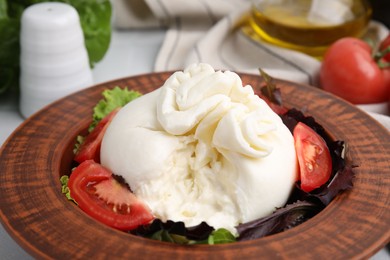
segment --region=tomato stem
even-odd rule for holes
[[[390,63],[389,62],[385,62],[381,60],[379,60],[378,59],[377,64],[380,69],[385,69],[390,67]]]
[[[373,58],[376,62],[378,65],[378,67],[382,69],[390,67],[390,63],[388,62],[383,61],[383,57],[390,53],[390,46],[387,46],[386,48],[380,51],[374,52],[373,54]]]

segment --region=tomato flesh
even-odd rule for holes
[[[68,186],[72,197],[77,203],[82,210],[95,219],[111,227],[121,230],[131,230],[141,225],[147,224],[154,218],[149,208],[132,193],[125,185],[118,182],[113,177],[111,172],[99,164],[91,160],[86,160],[77,167],[72,173],[69,179]]]
[[[91,133],[89,133],[81,145],[74,158],[75,162],[82,163],[83,161],[92,159],[96,162],[100,162],[100,149],[102,140],[106,130],[109,124],[120,109],[115,109],[98,123]]]
[[[325,184],[330,179],[332,168],[332,162],[329,150],[324,139],[308,126],[301,122],[296,125],[293,131],[293,133],[298,160],[300,172],[301,189],[306,192],[309,192]]]

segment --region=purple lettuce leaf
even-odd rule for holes
[[[266,217],[261,218],[253,221],[241,224],[237,226],[237,230],[239,234],[238,241],[242,241],[255,239],[263,237],[269,235],[278,233],[287,230],[300,224],[317,214],[323,207],[313,202],[307,201],[298,201],[281,208],[277,209],[274,213]]]

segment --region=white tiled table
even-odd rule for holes
[[[150,30],[146,31],[113,31],[112,39],[110,47],[105,57],[93,70],[94,82],[99,83],[115,79],[133,75],[151,72],[153,69],[153,64],[163,40],[165,34],[165,30]],[[24,120],[19,113],[18,98],[15,93],[10,93],[5,96],[0,96],[0,144],[3,144],[8,137]],[[0,259],[4,260],[27,259],[32,259],[8,234],[0,224]],[[375,260],[381,260],[390,259],[390,254],[384,249],[377,253],[372,259]]]

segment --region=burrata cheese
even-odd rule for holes
[[[187,227],[194,226],[204,221],[216,229],[225,228],[236,234],[236,225],[269,215],[278,207],[284,206],[296,181],[298,168],[293,137],[278,115],[274,113],[266,103],[255,94],[251,86],[244,86],[238,74],[228,71],[215,71],[209,64],[192,64],[184,70],[172,74],[162,87],[131,102],[121,109],[108,127],[102,142],[101,151],[101,163],[114,173],[123,177],[137,197],[142,200],[149,206],[156,218],[163,220],[183,221]]]

